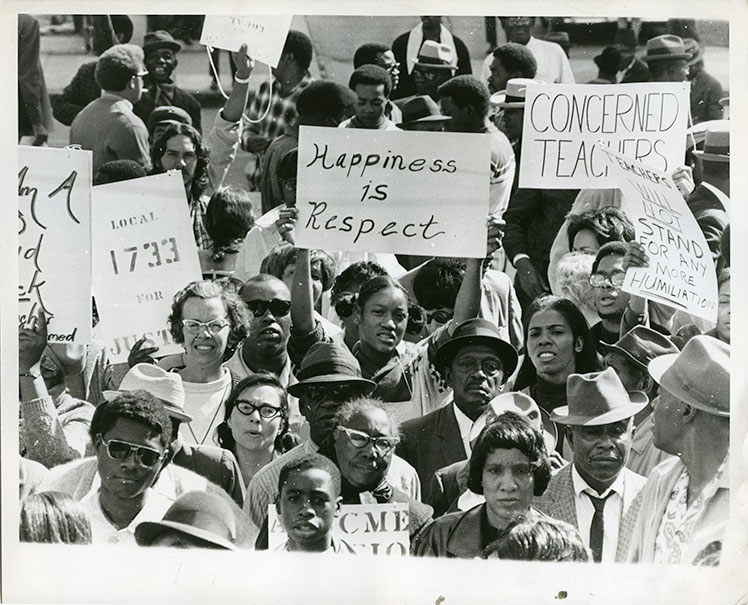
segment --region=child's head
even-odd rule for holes
[[[311,454],[282,467],[279,477],[279,493],[276,503],[276,509],[282,526],[287,534],[289,550],[302,551],[323,551],[330,548],[333,520],[338,515],[341,499],[341,475],[334,463],[320,454]]]

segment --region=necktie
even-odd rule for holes
[[[603,498],[599,498],[586,493],[595,509],[590,528],[590,548],[595,562],[600,562],[602,557],[604,529],[604,520],[603,513],[606,500],[614,493],[611,492]]]

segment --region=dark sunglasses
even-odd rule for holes
[[[427,311],[427,315],[428,321],[435,321],[440,324],[444,324],[448,322],[453,317],[454,313],[454,309],[439,309],[432,311]]]
[[[268,310],[276,317],[284,317],[290,312],[291,302],[286,300],[274,299],[270,301],[255,299],[256,300],[251,300],[246,303],[251,313],[257,318],[263,317]]]
[[[351,399],[360,394],[361,389],[350,385],[342,384],[332,384],[328,385],[307,385],[304,390],[307,397],[314,403],[318,403],[326,399],[330,399],[341,402]]]
[[[163,453],[153,449],[113,439],[105,442],[102,437],[102,442],[106,449],[108,455],[111,459],[122,461],[128,459],[134,452],[136,461],[142,466],[148,468],[152,467],[162,459]]]

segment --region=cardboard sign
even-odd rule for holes
[[[236,52],[244,42],[248,45],[248,55],[254,59],[275,68],[280,58],[292,20],[292,15],[241,15],[206,15],[200,41],[204,45]]]
[[[519,183],[519,187],[563,189],[616,187],[615,180],[609,173],[606,160],[594,148],[595,142],[602,141],[620,153],[667,174],[682,164],[685,151],[687,121],[689,112],[689,83],[648,83],[639,84],[597,85],[535,84],[528,86],[524,114]]]
[[[409,514],[407,503],[390,503],[383,504],[341,505],[339,514],[335,519],[332,532],[333,537],[342,543],[346,552],[352,551],[356,554],[389,555],[406,556],[409,552],[410,543],[408,530]],[[268,505],[268,543],[270,551],[281,549],[287,540],[287,536],[281,525],[274,505]]]
[[[200,265],[181,173],[176,170],[163,174],[98,186],[93,189],[93,288],[102,331],[106,338],[110,358],[114,363],[126,360],[133,343],[144,335],[148,337],[145,347],[158,346],[160,354],[179,353],[183,347],[173,343],[167,325],[173,296],[190,282],[201,279]]]
[[[18,251],[19,273],[18,296],[18,327],[29,326],[39,311],[43,310],[48,320],[48,342],[88,344],[91,339],[91,203],[92,155],[90,151],[23,146],[18,146],[19,171],[18,176]]]
[[[631,268],[626,273],[623,290],[685,311],[711,321],[717,321],[717,280],[714,264],[709,247],[695,218],[670,177],[666,174],[613,151],[604,145],[597,145],[598,153],[607,160],[610,173],[623,193],[623,209],[635,226],[636,240],[643,245],[650,259],[648,268]]]
[[[434,256],[485,257],[489,198],[490,142],[488,135],[433,132],[410,132],[300,127],[297,191],[298,219],[296,225],[297,246],[354,252],[387,252]]]

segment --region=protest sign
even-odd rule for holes
[[[599,155],[606,158],[610,173],[623,193],[623,209],[635,226],[636,240],[643,245],[650,259],[649,268],[631,268],[626,273],[623,290],[682,310],[711,321],[717,321],[717,283],[714,263],[706,240],[695,218],[670,177],[666,174],[620,154],[603,145],[596,145]]]
[[[277,66],[291,23],[292,15],[206,15],[200,41],[202,45],[233,51],[238,51],[241,45],[246,43],[248,47],[248,55],[254,59],[273,67]]]
[[[478,134],[390,131],[302,127],[300,131],[297,190],[298,220],[296,224],[297,246],[354,252],[387,252],[434,256],[485,257],[488,210],[490,155],[489,135]]]
[[[564,189],[617,187],[604,159],[594,148],[595,142],[602,141],[620,153],[663,172],[671,172],[681,164],[684,156],[689,105],[689,84],[648,82],[640,84],[598,85],[532,84],[527,87],[524,114],[519,183],[519,187]]]
[[[346,552],[352,551],[357,554],[388,555],[407,555],[409,551],[409,512],[407,503],[341,505],[339,515],[335,517],[332,532],[333,537],[342,544]],[[276,550],[283,546],[287,538],[279,520],[275,506],[271,504],[268,508],[268,550]]]
[[[91,337],[91,205],[92,155],[90,151],[23,146],[18,146],[19,171],[18,176],[18,260],[19,264],[18,315],[19,327],[29,326],[41,309],[48,320],[48,342],[89,344]]]
[[[178,170],[167,173],[94,187],[92,196],[93,254],[93,288],[102,331],[105,335],[111,362],[125,361],[134,342],[143,336],[148,337],[145,347],[158,346],[160,354],[178,353],[182,346],[174,344],[168,330],[167,321],[174,295],[192,281],[201,279],[200,266],[181,174]]]

